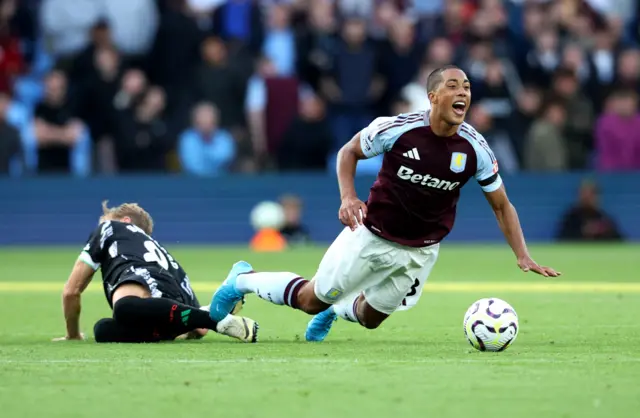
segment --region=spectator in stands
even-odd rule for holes
[[[617,65],[616,84],[621,87],[634,90],[640,94],[640,49],[627,49],[619,54]]]
[[[384,113],[388,113],[392,101],[401,89],[413,81],[418,73],[424,52],[424,46],[416,41],[414,22],[407,18],[399,18],[391,26],[389,32],[389,41],[383,44],[380,54],[381,66],[381,74],[386,81],[386,92],[382,109]]]
[[[430,103],[427,90],[427,83],[428,77],[435,68],[429,65],[423,65],[420,70],[416,79],[404,87],[401,91],[400,97],[408,102],[408,112],[415,112],[430,109]],[[392,111],[391,114],[398,114]]]
[[[595,33],[595,41],[594,46],[589,57],[590,63],[594,72],[593,76],[595,83],[603,85],[609,85],[614,82],[616,65],[616,39],[613,33],[605,28],[602,28]]]
[[[551,4],[552,13],[557,16],[559,25],[556,29],[565,34],[564,39],[570,43],[575,43],[586,49],[592,48],[593,44],[593,39],[592,35],[596,27],[601,21],[597,14],[593,14],[590,10],[577,7],[563,7],[559,4]]]
[[[284,237],[289,245],[297,245],[310,243],[310,236],[306,227],[302,223],[302,213],[303,205],[301,200],[296,195],[285,195],[280,198],[280,203],[283,209],[285,222],[283,226],[280,230],[281,235]]]
[[[368,32],[372,39],[376,41],[382,41],[386,39],[390,28],[395,21],[401,17],[401,12],[397,4],[392,0],[379,0],[372,9],[370,1],[366,11],[360,10],[360,13],[345,13],[343,9],[338,9],[339,15],[354,18],[360,19],[368,25]],[[367,3],[367,0],[351,0],[362,4]]]
[[[333,59],[333,67],[323,81],[321,90],[331,105],[332,121],[335,141],[333,147],[337,149],[350,140],[353,135],[371,122],[372,116],[371,104],[380,98],[384,88],[384,82],[379,73],[375,48],[367,41],[365,21],[355,18],[350,18],[344,23],[341,34],[342,40]]]
[[[258,61],[256,74],[251,78],[248,85],[245,106],[253,146],[254,160],[258,167],[268,166],[270,162],[270,157],[276,154],[283,136],[295,118],[298,112],[299,97],[304,94],[304,89],[296,78],[279,76],[277,69],[271,60],[264,56]]]
[[[148,82],[146,76],[141,70],[133,68],[128,70],[124,73],[120,84],[120,88],[116,93],[113,100],[112,106],[115,111],[120,111],[132,108],[137,103],[138,103],[146,90],[148,86]]]
[[[569,160],[567,140],[563,133],[567,118],[565,107],[561,101],[551,101],[545,106],[541,117],[532,124],[524,149],[524,160],[526,169],[533,171],[562,171],[568,168]]]
[[[159,15],[155,0],[129,0],[123,1],[101,0],[101,11],[104,17],[109,23],[114,44],[131,65],[143,65],[146,55],[152,47],[159,24]]]
[[[88,126],[95,145],[95,164],[96,171],[104,173],[115,173],[115,162],[112,127],[114,109],[113,104],[119,88],[122,66],[120,55],[113,49],[103,48],[96,51],[94,57],[95,73],[87,77],[78,88],[78,114]]]
[[[226,2],[214,11],[213,18],[213,26],[214,34],[221,37],[226,41],[236,44],[246,45],[255,53],[259,51],[263,44],[264,34],[264,28],[262,22],[262,16],[260,8],[258,4],[252,0],[235,0]]]
[[[88,127],[94,146],[94,167],[96,171],[106,173],[115,173],[115,161],[112,137],[112,127],[114,108],[114,99],[119,87],[122,70],[121,56],[113,49],[104,48],[96,51],[94,57],[95,71],[86,77],[76,88],[75,93],[77,114]]]
[[[533,40],[535,47],[527,54],[525,67],[523,70],[525,82],[535,84],[541,86],[548,86],[551,81],[552,75],[560,63],[559,42],[556,31],[548,27],[537,35]]]
[[[474,86],[479,85],[484,79],[486,75],[487,66],[489,62],[496,58],[495,57],[491,43],[486,41],[478,41],[471,44],[466,48],[460,63],[462,68],[464,69],[471,82]]]
[[[98,51],[105,49],[115,50],[109,25],[106,20],[100,20],[94,24],[91,30],[91,36],[89,44],[76,56],[69,72],[69,78],[72,83],[82,83],[89,79],[93,78],[97,74],[96,63],[96,56]]]
[[[13,93],[13,83],[17,76],[23,73],[26,67],[20,38],[16,34],[11,24],[12,18],[16,15],[17,5],[15,0],[5,0],[0,5],[0,93]]]
[[[222,174],[228,170],[235,156],[236,146],[234,138],[225,130],[218,127],[218,110],[213,104],[206,102],[200,102],[193,110],[192,126],[180,135],[178,149],[179,157],[183,170],[187,173],[202,176],[210,176]]]
[[[564,134],[567,140],[569,164],[568,168],[573,169],[583,169],[587,167],[590,162],[589,158],[593,149],[593,137],[592,133],[595,119],[594,114],[593,104],[580,89],[578,80],[573,70],[564,68],[560,68],[554,73],[553,86],[553,94],[562,101],[566,109],[566,117],[565,130]]]
[[[577,203],[567,210],[563,216],[557,235],[557,240],[570,241],[621,241],[623,237],[614,220],[600,207],[599,198],[599,191],[597,185],[589,181],[585,181],[581,186]]]
[[[466,29],[466,38],[471,41],[488,41],[492,43],[492,47],[497,56],[502,56],[508,53],[506,42],[507,30],[506,32],[507,16],[501,0],[484,0],[471,17]]]
[[[3,93],[0,93],[0,176],[7,175],[21,167],[13,167],[15,164],[21,166],[22,160],[21,139],[18,130],[9,123],[6,119],[8,109],[10,102],[10,97]]]
[[[595,131],[597,155],[597,168],[602,171],[617,171],[640,170],[640,114],[638,110],[638,95],[634,90],[615,90],[607,101],[604,114],[598,120]]]
[[[38,17],[41,4],[41,0],[11,0],[2,2],[6,8],[3,12],[6,18],[8,17],[10,27],[15,36],[19,39],[21,51],[26,64],[32,64],[34,56],[36,43],[41,34],[40,28],[38,25]]]
[[[281,76],[287,77],[295,75],[297,60],[297,51],[295,34],[291,25],[291,15],[290,6],[285,4],[276,4],[269,9],[264,43],[262,49],[262,53],[271,60],[276,68],[277,73]]]
[[[610,30],[603,28],[596,32],[594,48],[589,55],[589,63],[592,73],[587,88],[595,107],[595,111],[599,113],[602,111],[605,99],[610,92],[616,78],[616,46],[616,39],[614,35]]]
[[[162,16],[150,50],[146,57],[146,66],[151,83],[162,87],[166,92],[172,106],[182,107],[188,100],[188,94],[192,76],[199,59],[199,48],[202,34],[196,22],[192,17],[185,0],[169,1],[168,8]]]
[[[220,113],[219,123],[222,128],[227,129],[239,136],[245,125],[245,116],[243,110],[243,99],[246,89],[246,81],[233,65],[229,62],[227,46],[219,37],[208,37],[203,42],[201,48],[202,59],[203,63],[197,68],[194,79],[194,94],[196,101],[204,101],[209,102],[216,106]]]
[[[455,0],[448,0],[445,2],[443,14],[438,17],[434,23],[433,30],[429,33],[429,37],[433,36],[446,38],[450,40],[456,47],[461,45],[464,41],[466,33],[466,18],[469,16],[466,10],[466,6],[463,1]]]
[[[482,104],[483,108],[490,114],[496,127],[501,130],[505,131],[508,125],[509,120],[514,110],[513,105],[515,102],[516,91],[520,90],[520,79],[513,75],[508,78],[506,76],[507,69],[503,63],[498,59],[493,59],[487,62],[484,78],[475,88],[472,96],[475,103]]]
[[[163,115],[166,105],[166,98],[163,90],[158,87],[150,87],[134,107],[126,108],[118,112],[114,130],[115,155],[120,172],[163,172],[167,170],[167,154],[173,147],[175,143],[169,134]]]
[[[361,18],[369,18],[373,16],[374,10],[372,2],[368,0],[336,0],[335,2],[338,10],[342,16],[357,16]]]
[[[42,5],[40,11],[40,21],[42,34],[46,43],[57,62],[58,68],[70,69],[74,58],[90,43],[90,32],[95,23],[100,19],[102,11],[100,2],[93,0],[42,0]]]
[[[524,149],[527,137],[536,118],[540,113],[542,102],[542,91],[533,86],[526,86],[517,94],[514,112],[509,119],[509,127],[508,127],[515,151],[518,156],[518,159],[522,167],[524,167]]]
[[[423,66],[427,65],[433,67],[434,69],[455,62],[455,49],[451,42],[446,38],[434,38],[428,45],[426,52],[425,58],[422,64]]]
[[[531,53],[535,46],[535,40],[539,34],[549,23],[545,24],[545,16],[543,11],[541,5],[529,2],[525,5],[519,4],[510,5],[512,12],[510,22],[510,30],[512,34],[511,45],[512,50],[511,55],[521,77],[529,84],[535,83],[532,79],[534,75],[529,66],[529,60],[531,57]]]
[[[51,172],[60,173],[72,173],[71,153],[75,146],[81,141],[84,129],[67,97],[67,78],[62,72],[56,70],[47,75],[45,82],[45,94],[43,99],[36,107],[34,111],[34,133],[37,152],[37,171],[41,173]]]
[[[308,19],[308,24],[303,27],[300,32],[297,43],[298,47],[298,74],[301,80],[310,85],[314,90],[318,91],[320,87],[320,82],[321,76],[329,70],[331,65],[331,60],[337,45],[336,36],[337,26],[338,28],[337,19],[333,11],[333,5],[327,1],[320,1],[309,4]]]
[[[560,66],[564,68],[572,70],[576,76],[581,86],[586,86],[592,77],[592,70],[587,59],[586,55],[582,46],[576,43],[571,43],[564,46],[561,59]]]
[[[330,127],[325,118],[325,106],[321,99],[315,96],[309,96],[301,100],[299,114],[284,135],[278,151],[278,168],[283,171],[325,171],[327,164],[327,159],[333,138]]]
[[[275,168],[287,129],[307,120],[297,111],[309,85],[327,104],[326,118],[332,129],[331,147],[335,150],[376,116],[394,114],[389,105],[409,100],[411,112],[428,108],[424,78],[434,67],[458,62],[472,81],[474,103],[481,105],[469,120],[480,124],[492,139],[511,137],[518,161],[527,168],[533,155],[537,169],[589,169],[594,163],[593,125],[613,88],[640,92],[640,52],[634,42],[640,32],[634,27],[633,0],[530,1],[470,0],[432,0],[412,3],[406,0],[129,0],[0,0],[0,83],[0,91],[10,92],[17,102],[7,119],[16,123],[24,141],[25,167],[35,170],[37,145],[28,119],[43,94],[42,79],[53,67],[70,71],[69,98],[79,117],[89,125],[97,152],[98,172],[115,172],[114,146],[109,147],[108,137],[117,138],[119,150],[137,141],[123,142],[123,131],[132,136],[140,102],[145,102],[146,80],[167,92],[166,108],[151,125],[162,126],[166,133],[156,139],[168,150],[175,148],[177,136],[189,126],[193,102],[210,101],[220,109],[220,126],[231,133],[237,144],[236,168],[245,171]],[[530,130],[543,98],[552,102],[562,100],[565,116],[559,118],[555,107]],[[72,145],[71,166],[88,168],[81,158],[84,141]],[[558,153],[544,152],[531,137],[563,149]],[[358,172],[376,172],[378,160],[359,166]],[[601,121],[621,116],[607,109]],[[564,119],[562,132],[549,120]],[[135,71],[122,74],[125,68],[141,68],[145,72]],[[553,140],[540,136],[548,128]],[[520,79],[529,87],[521,92]],[[43,3],[38,15],[34,5]],[[52,57],[38,45],[46,45]],[[39,19],[40,28],[30,24]]]
[[[416,2],[414,1],[409,12],[410,16],[416,16],[418,20],[418,36],[421,41],[427,41],[435,37],[436,33],[435,31],[438,18],[444,10],[445,0],[432,0],[425,2]]]

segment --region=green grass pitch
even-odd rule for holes
[[[371,332],[340,320],[325,343],[312,344],[302,341],[308,317],[303,313],[272,305],[251,296],[243,313],[261,322],[260,343],[253,345],[241,344],[213,334],[203,340],[149,345],[98,345],[90,341],[54,343],[50,339],[64,334],[59,293],[81,245],[76,249],[42,248],[0,249],[0,416],[8,418],[49,417],[258,417],[467,417],[471,416],[556,417],[637,417],[640,406],[640,286],[638,246],[535,246],[532,251],[535,258],[565,273],[556,281],[518,272],[509,248],[498,246],[445,246],[418,307],[395,315],[379,329]],[[202,302],[206,302],[233,262],[241,258],[252,262],[258,270],[291,270],[311,278],[324,251],[316,247],[277,254],[253,254],[242,248],[169,248],[187,271]],[[515,344],[503,353],[476,353],[463,337],[462,315],[475,299],[490,296],[503,298],[513,305],[520,316],[520,333]],[[83,298],[82,328],[90,337],[94,321],[110,314],[97,276]]]

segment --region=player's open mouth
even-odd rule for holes
[[[460,116],[463,116],[465,112],[466,108],[466,103],[463,101],[455,101],[452,106],[455,113]]]

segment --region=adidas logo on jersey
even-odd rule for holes
[[[420,157],[417,148],[414,148],[410,150],[404,153],[403,152],[403,156],[408,158],[411,159],[420,160]]]
[[[461,184],[458,182],[452,182],[444,180],[439,179],[428,174],[415,174],[414,170],[404,166],[401,166],[398,171],[397,174],[399,178],[408,181],[415,184],[419,184],[423,186],[438,189],[452,191]]]

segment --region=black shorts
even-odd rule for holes
[[[137,271],[126,270],[120,275],[109,281],[104,283],[104,289],[109,305],[113,307],[112,300],[113,294],[120,285],[127,283],[135,283],[139,284],[148,290],[153,298],[164,298],[179,302],[196,308],[200,308],[200,304],[195,294],[191,294],[181,286],[178,280],[166,274],[148,269],[137,269]]]

